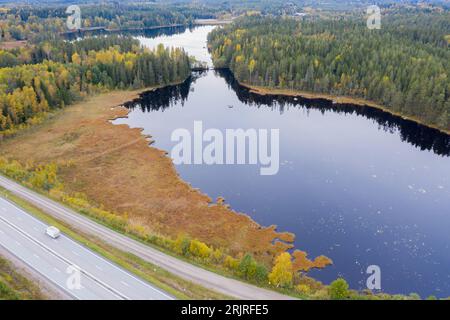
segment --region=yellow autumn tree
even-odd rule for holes
[[[204,243],[195,239],[191,241],[189,249],[189,252],[194,256],[204,259],[208,258],[211,254],[212,250]]]
[[[275,261],[275,264],[271,272],[268,277],[270,284],[271,284],[277,287],[288,287],[292,286],[293,278],[293,269],[292,265],[291,256],[288,252],[284,252],[277,257]]]
[[[224,260],[223,265],[227,268],[231,270],[236,271],[239,265],[239,260],[232,257],[228,255],[227,255]]]
[[[215,249],[212,253],[212,257],[214,261],[214,262],[219,263],[223,258],[223,254],[221,250],[219,249]]]
[[[244,61],[244,56],[242,55],[237,55],[235,59],[236,63],[240,63]]]
[[[251,59],[249,63],[248,67],[250,74],[250,81],[254,70],[256,66],[256,61],[253,59]]]
[[[72,62],[79,65],[80,63],[81,65],[81,59],[79,54],[75,52],[76,53],[72,54]]]
[[[189,253],[190,247],[190,240],[187,236],[180,234],[174,242],[173,247],[174,251],[179,254],[186,255]]]

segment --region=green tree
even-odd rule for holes
[[[238,267],[238,274],[246,279],[253,279],[255,275],[257,266],[257,263],[250,254],[246,254],[241,260]]]
[[[338,278],[331,283],[329,287],[329,294],[331,299],[338,300],[342,300],[348,298],[349,294],[349,286],[347,282],[342,278]]]

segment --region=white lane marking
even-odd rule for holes
[[[50,277],[48,273],[45,272],[45,268],[44,270],[38,268],[34,268],[32,264],[29,260],[22,256],[22,257],[18,258],[20,259],[27,265],[31,268],[32,268],[37,272],[46,278],[64,291],[65,291],[71,296],[75,299],[80,300],[84,298],[73,292],[66,291],[68,287],[62,285],[57,281]],[[5,247],[11,254],[15,255],[15,253],[7,248]]]
[[[0,176],[0,180],[7,181],[10,190],[15,191],[31,201],[37,202],[46,207],[59,213],[59,214],[91,229],[96,229],[102,232],[105,232],[113,236],[119,236],[113,231],[103,227],[99,226],[94,222],[90,221],[88,218],[81,216],[70,209],[55,204],[50,200],[41,197],[28,190],[27,189]],[[152,285],[142,280],[125,270],[112,263],[105,258],[96,254],[70,238],[64,237],[78,246],[83,248],[87,253],[100,259],[104,262],[123,273],[134,280],[142,284],[153,291],[158,293],[166,297],[170,300],[173,300],[173,298]],[[14,207],[24,213],[32,219],[44,226],[47,226],[40,220],[30,214],[25,212],[23,209],[8,201],[8,204]],[[125,239],[128,241],[132,239]]]
[[[37,254],[33,254],[34,257],[38,259],[40,259],[40,258]]]
[[[145,286],[153,291],[158,293],[163,296],[167,297],[169,300],[173,300],[173,298],[152,285],[138,278],[132,274],[125,270],[120,268],[116,265],[112,263],[102,256],[98,255],[72,239],[63,235],[63,237],[77,246],[80,247],[88,254],[102,260],[104,262],[125,275]],[[36,202],[40,202],[42,204],[55,210],[63,211],[62,215],[67,215],[77,221],[83,225],[88,224],[95,229],[99,229],[101,231],[111,231],[109,230],[105,230],[98,226],[94,223],[88,220],[84,217],[79,217],[75,214],[64,208],[60,208],[54,205],[46,199],[35,198]],[[46,226],[42,221],[31,215],[27,213],[22,209],[18,207],[14,204],[10,204],[19,210],[23,212],[31,218],[40,224]],[[22,192],[31,197],[34,197],[34,195],[27,191],[17,190],[20,192]]]
[[[7,226],[17,231],[24,237],[28,240],[39,246],[43,249],[49,252],[54,256],[60,260],[70,265],[75,265],[71,261],[59,254],[54,250],[50,248],[39,240],[34,238],[17,226],[3,217],[0,216],[0,220],[4,222]],[[96,282],[111,292],[116,296],[123,299],[129,300],[129,298],[114,288],[110,286],[101,280],[92,275],[86,270],[80,269],[81,272],[87,276],[92,280]],[[16,241],[17,245],[21,245],[20,243]]]
[[[122,284],[128,287],[129,287],[129,284],[123,281],[121,281]]]
[[[94,266],[98,269],[98,270],[103,271],[103,269],[97,265]]]
[[[18,246],[22,246],[22,244],[20,242],[16,241],[15,242]]]
[[[58,268],[53,268],[54,271],[58,273],[62,273],[61,272]]]
[[[74,255],[79,256],[79,254],[75,251],[73,250],[71,251]]]

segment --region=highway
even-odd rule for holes
[[[139,242],[115,231],[109,228],[99,224],[59,203],[28,189],[13,181],[1,175],[0,176],[0,186],[12,192],[16,195],[38,207],[50,215],[74,227],[87,234],[91,234],[101,238],[105,242],[117,248],[135,255],[146,261],[154,264],[184,279],[200,285],[204,287],[237,299],[252,300],[279,300],[291,299],[293,298],[270,290],[261,288],[233,279],[228,278],[193,265],[162,252],[152,247]]]
[[[64,235],[53,239],[44,233],[48,226],[39,220],[25,212],[10,202],[0,198],[0,245],[69,295],[75,299],[86,300],[164,300],[172,298],[160,290],[143,281]]]

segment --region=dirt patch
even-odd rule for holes
[[[17,135],[1,143],[0,154],[11,159],[16,159],[22,162],[31,161],[38,164],[54,162],[64,164],[59,175],[63,181],[66,191],[84,193],[92,201],[110,211],[128,215],[129,219],[146,227],[150,231],[175,238],[178,234],[185,234],[217,247],[228,248],[232,253],[249,252],[269,261],[274,255],[291,247],[295,235],[288,233],[277,233],[274,226],[263,228],[246,215],[237,213],[220,204],[211,204],[212,200],[180,179],[171,160],[164,151],[149,146],[148,137],[143,136],[140,129],[131,129],[125,125],[112,125],[110,119],[127,116],[128,110],[122,107],[116,107],[138,96],[138,91],[116,91],[111,93],[99,95],[65,109],[43,123],[21,132]]]

